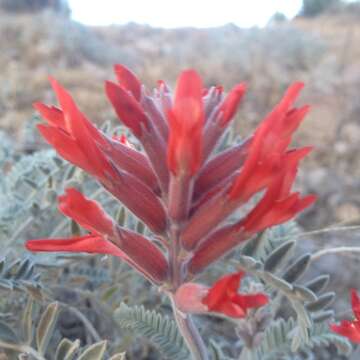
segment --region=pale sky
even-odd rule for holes
[[[281,12],[290,18],[296,15],[301,8],[302,0],[68,0],[72,9],[73,19],[88,25],[98,25],[121,24],[132,22],[143,24],[148,24],[155,27],[161,27],[170,28],[187,26],[200,27],[205,27],[220,26],[229,23],[233,23],[241,27],[264,26],[272,15],[277,12]]]

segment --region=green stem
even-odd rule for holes
[[[343,254],[347,253],[354,254],[360,254],[360,247],[343,246],[341,247],[337,247],[320,250],[312,255],[311,260],[311,261],[315,261],[322,257],[323,256],[333,254]]]
[[[182,313],[177,309],[174,299],[170,296],[174,316],[180,332],[182,335],[186,343],[191,354],[193,360],[209,360],[208,352],[199,332],[194,323],[190,315]]]

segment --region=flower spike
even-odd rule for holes
[[[294,108],[294,103],[303,86],[302,82],[291,85],[276,107],[267,115],[254,132],[242,142],[219,153],[215,152],[217,143],[235,115],[244,96],[246,87],[243,83],[236,84],[227,95],[222,85],[204,88],[202,80],[196,71],[191,69],[183,71],[178,78],[175,93],[161,80],[153,91],[148,91],[131,69],[119,64],[114,67],[117,81],[105,83],[105,92],[122,123],[131,130],[136,139],[108,135],[95,127],[79,109],[70,94],[54,79],[49,79],[59,101],[59,108],[38,103],[33,105],[47,123],[38,125],[38,129],[48,143],[54,147],[60,156],[87,172],[123,206],[133,213],[146,227],[145,235],[119,226],[96,201],[87,198],[76,189],[70,187],[59,199],[59,210],[82,226],[89,233],[67,239],[36,239],[27,241],[26,246],[31,251],[58,251],[109,254],[119,257],[168,294],[180,313],[216,313],[237,318],[245,317],[249,309],[265,305],[269,298],[264,294],[242,294],[237,291],[244,273],[229,274],[220,279],[210,288],[202,284],[191,283],[191,279],[223,256],[265,229],[291,219],[314,202],[315,196],[302,196],[292,190],[300,160],[308,154],[311,148],[289,149],[293,135],[309,110],[308,106]],[[255,195],[262,195],[256,204],[249,203]],[[180,322],[188,322],[184,314]],[[359,302],[353,294],[354,304]]]

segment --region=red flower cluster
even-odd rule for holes
[[[303,85],[297,82],[289,88],[284,97],[250,137],[243,142],[218,153],[214,151],[218,142],[237,110],[245,91],[245,84],[237,84],[226,96],[220,86],[204,89],[201,79],[195,71],[189,69],[180,74],[174,94],[162,80],[152,93],[148,92],[135,75],[124,66],[116,65],[117,82],[107,82],[105,88],[108,97],[122,123],[130,129],[141,145],[143,152],[133,146],[123,137],[109,137],[94,126],[78,108],[69,94],[55,80],[50,79],[61,108],[36,103],[35,107],[48,124],[38,125],[40,132],[62,157],[90,174],[117,199],[140,219],[165,246],[161,249],[148,237],[137,234],[119,226],[94,201],[87,199],[73,188],[59,199],[61,211],[89,231],[88,235],[67,239],[29,240],[26,246],[31,251],[79,251],[111,254],[122,258],[156,284],[163,285],[173,293],[195,275],[259,231],[289,220],[314,202],[314,196],[301,197],[291,191],[299,162],[311,148],[288,149],[294,133],[308,111],[308,107],[296,108],[292,107]],[[236,294],[241,274],[224,279],[210,291],[204,302],[209,309],[234,316],[246,313],[246,308],[265,302],[265,298],[245,298]],[[254,195],[263,192],[262,198],[250,212],[230,226],[227,221],[230,215],[246,204]]]
[[[355,319],[352,321],[345,320],[341,321],[340,325],[332,324],[331,326],[331,330],[343,336],[356,343],[360,343],[360,299],[355,290],[353,288],[351,291],[351,297],[352,309],[355,316]]]
[[[210,289],[202,285],[193,283],[185,283],[177,290],[175,298],[178,308],[182,311],[188,313],[202,313],[209,312],[220,313],[230,317],[239,318],[246,317],[248,309],[260,307],[267,304],[268,300],[267,296],[261,293],[255,294],[241,294],[237,292],[242,278],[245,274],[241,272],[236,273],[227,275],[219,279]]]

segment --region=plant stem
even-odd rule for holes
[[[181,313],[177,308],[174,299],[170,296],[173,311],[176,322],[181,333],[188,347],[191,354],[193,360],[209,360],[208,352],[199,332],[194,323],[190,315]]]
[[[321,257],[326,255],[335,254],[342,254],[349,253],[356,254],[360,254],[360,248],[359,246],[355,247],[350,247],[352,246],[346,247],[348,246],[343,246],[341,247],[337,247],[325,249],[319,251],[313,254],[311,258],[311,261],[313,261],[317,260]]]

